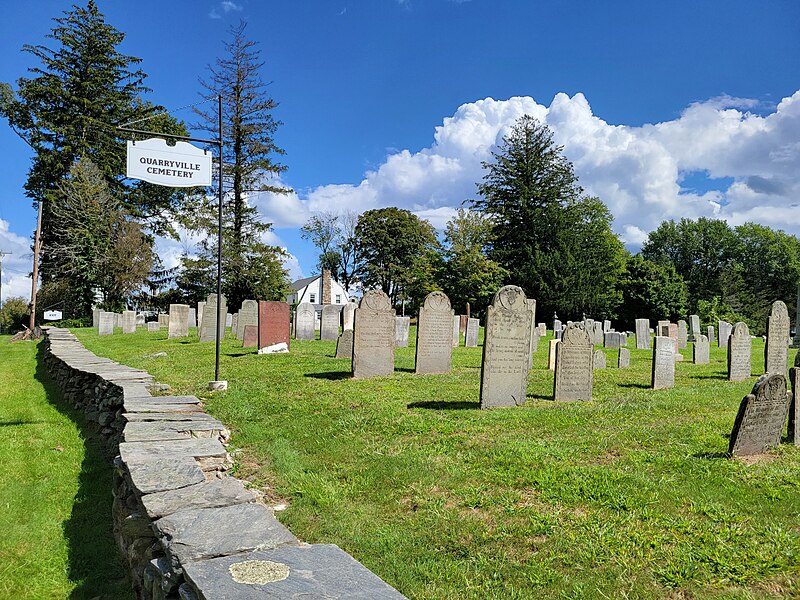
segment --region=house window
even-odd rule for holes
[[[337,294],[335,298],[336,298],[335,302],[337,303],[335,304],[341,304],[341,295],[339,294]]]
[[[316,302],[316,294],[314,293],[310,293],[310,303],[312,303],[312,304]]]

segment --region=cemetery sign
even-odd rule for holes
[[[187,142],[177,141],[174,146],[169,146],[165,140],[160,138],[152,138],[147,140],[127,142],[127,166],[126,177],[143,180],[154,184],[171,187],[187,187],[210,186],[212,182],[211,175],[212,157],[210,153]]]

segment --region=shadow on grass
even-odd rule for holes
[[[337,371],[335,372],[331,372],[309,373],[304,374],[304,378],[305,377],[320,379],[337,380],[348,379],[352,377],[351,372],[347,371]]]
[[[407,404],[408,409],[418,408],[436,410],[452,410],[475,409],[480,409],[480,402],[458,401],[449,402],[447,401],[420,401]]]
[[[415,373],[416,372],[415,368],[405,367],[398,367],[394,369],[397,372],[411,373]]]
[[[9,421],[7,422],[0,422],[0,427],[10,427],[26,425],[39,424],[46,424],[50,422],[46,421]]]
[[[535,399],[552,401],[553,397],[552,393],[550,394],[529,394],[525,397],[528,398]]]
[[[705,374],[696,374],[694,375],[689,375],[690,378],[695,379],[723,380],[727,380],[727,375],[723,374],[713,374],[709,375]]]
[[[72,513],[62,526],[68,547],[69,563],[68,577],[76,586],[71,595],[72,599],[94,598],[98,597],[107,598],[134,599],[132,587],[113,535],[112,522],[112,496],[113,458],[104,448],[103,442],[81,413],[70,406],[63,397],[55,382],[50,378],[44,363],[44,342],[38,348],[35,378],[44,388],[49,402],[61,413],[77,425],[84,443],[85,451],[79,477],[77,493],[73,501]]]
[[[651,386],[647,384],[637,383],[618,383],[617,385],[620,387],[628,388],[645,389],[651,389]]]

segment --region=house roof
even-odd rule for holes
[[[298,291],[302,289],[316,280],[319,279],[320,275],[316,275],[311,277],[300,279],[292,282],[290,286],[293,291]]]

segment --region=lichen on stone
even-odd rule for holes
[[[271,561],[261,560],[249,560],[231,564],[228,569],[232,577],[237,583],[250,584],[266,584],[284,580],[289,576],[289,567],[285,564]]]

